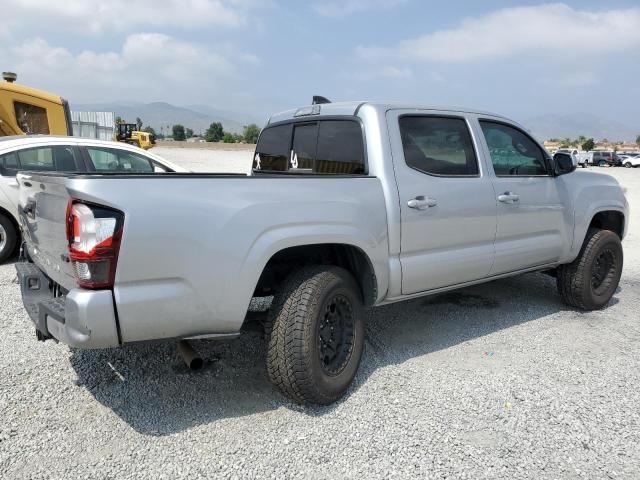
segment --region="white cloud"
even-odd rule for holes
[[[470,62],[535,54],[558,57],[566,57],[572,55],[583,55],[588,56],[617,51],[631,51],[640,47],[640,8],[595,11],[577,10],[563,4],[546,4],[537,6],[506,8],[475,18],[467,18],[456,28],[438,31],[405,41],[392,48],[370,47],[359,47],[356,51],[361,58],[369,59],[388,56],[438,62]]]
[[[22,0],[9,2],[2,6],[3,16],[11,19],[11,28],[16,31],[23,30],[26,25],[43,25],[50,29],[58,28],[78,31],[99,33],[111,30],[122,31],[138,26],[192,28],[211,26],[222,27],[237,27],[246,23],[248,10],[261,4],[256,0],[165,0],[161,2],[152,0],[110,0],[101,2],[86,0],[66,0],[62,2],[53,2],[49,0]]]
[[[393,66],[384,66],[379,69],[379,76],[385,78],[389,78],[404,79],[412,77],[413,73],[411,69],[407,68],[400,68]]]
[[[590,87],[599,84],[599,79],[595,72],[586,70],[581,71],[572,71],[566,72],[558,71],[554,72],[554,75],[543,79],[544,83],[554,86],[567,87]]]
[[[328,17],[345,17],[355,13],[369,10],[382,9],[390,9],[407,2],[407,0],[344,0],[340,1],[325,1],[321,3],[317,3],[313,8],[320,15]]]
[[[73,102],[86,102],[139,99],[146,102],[155,99],[167,99],[179,103],[194,102],[203,97],[220,98],[232,91],[238,76],[238,63],[248,64],[248,69],[259,60],[251,54],[239,52],[229,48],[229,53],[211,50],[199,44],[182,41],[161,33],[139,33],[128,35],[119,51],[101,52],[86,50],[76,54],[65,48],[53,46],[41,38],[28,39],[16,47],[0,47],[0,58],[6,59],[6,68],[18,72],[21,83],[35,86],[61,94]]]

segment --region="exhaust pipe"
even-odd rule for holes
[[[177,348],[178,352],[183,360],[190,370],[195,371],[202,369],[204,363],[203,360],[200,356],[192,347],[189,342],[185,340],[178,341]]]

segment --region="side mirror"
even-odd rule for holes
[[[565,153],[556,153],[553,158],[554,169],[556,176],[567,174],[573,172],[577,167],[577,162],[572,155]]]

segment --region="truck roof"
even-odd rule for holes
[[[383,113],[389,110],[400,109],[431,110],[453,112],[468,113],[498,117],[512,122],[514,121],[502,115],[470,108],[451,106],[398,103],[393,103],[362,101],[348,101],[346,102],[340,102],[321,104],[314,106],[320,108],[320,115],[325,116],[339,116],[346,115],[351,116],[356,114],[358,110],[364,106],[369,106]],[[312,105],[306,105],[297,108],[288,110],[272,115],[269,120],[268,124],[289,120],[296,118],[296,112],[303,108],[312,108]]]

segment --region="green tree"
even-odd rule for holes
[[[193,129],[189,128],[186,128],[186,133],[185,131],[186,138],[192,138],[194,135]]]
[[[222,140],[225,134],[223,128],[222,124],[219,122],[213,122],[209,127],[205,133],[205,140],[208,142],[218,142]]]
[[[143,131],[157,137],[157,135],[154,129],[150,126],[146,126],[142,131]]]
[[[226,133],[225,133],[222,139],[223,143],[236,143],[236,138],[234,134],[228,132]]]
[[[140,117],[136,117],[136,122],[137,130],[140,131],[142,130],[143,122]]]
[[[636,143],[639,147],[640,145],[640,136],[639,134],[636,138]]]
[[[595,144],[594,140],[593,138],[589,138],[583,143],[582,143],[581,147],[583,151],[590,151],[594,148]]]
[[[183,125],[177,124],[178,125],[173,125],[172,129],[173,135],[172,135],[174,140],[179,141],[184,141],[185,139],[185,129]]]
[[[248,143],[253,144],[257,143],[258,138],[260,133],[260,128],[256,124],[252,123],[252,124],[245,126],[244,127],[242,136],[244,141]]]
[[[121,117],[120,116],[116,116],[115,120],[115,124],[118,125],[124,123]]]

